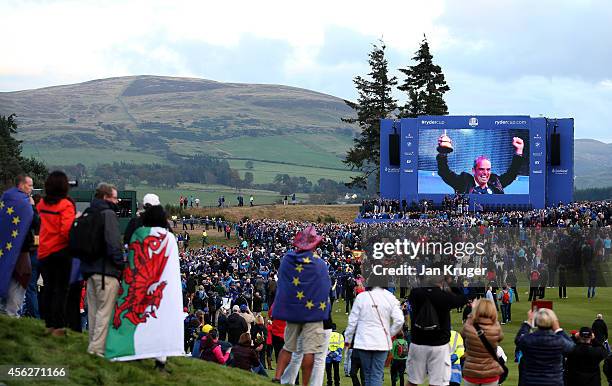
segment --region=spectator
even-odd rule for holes
[[[217,327],[220,341],[224,341],[227,339],[228,325],[228,318],[227,314],[229,309],[225,307],[221,306],[217,320]]]
[[[577,342],[573,351],[568,354],[566,364],[566,369],[567,375],[565,385],[597,386],[601,386],[600,364],[608,355],[607,350],[595,339],[595,335],[589,327],[582,327],[575,337]]]
[[[522,324],[515,339],[516,348],[522,352],[522,357],[519,364],[519,386],[554,386],[563,385],[563,360],[566,355],[573,350],[575,345],[559,326],[559,321],[552,310],[543,308],[535,312],[528,310],[528,320]],[[538,328],[533,334],[529,332],[533,325]]]
[[[493,302],[487,299],[480,299],[474,304],[472,312],[465,323],[461,334],[464,339],[466,349],[465,354],[466,359],[463,368],[463,377],[466,386],[474,386],[478,385],[497,386],[500,376],[504,371],[496,359],[491,354],[488,349],[481,340],[481,335],[485,338],[496,353],[498,345],[503,339],[503,333],[497,318],[497,311]]]
[[[232,348],[230,347],[223,353],[218,337],[218,332],[216,329],[212,329],[202,340],[201,351],[200,358],[204,360],[220,364],[225,364],[229,359]]]
[[[228,329],[227,327],[228,341],[233,345],[238,344],[239,339],[242,334],[248,332],[249,328],[247,323],[244,318],[240,313],[240,308],[238,305],[234,305],[232,309],[232,314],[228,318]]]
[[[404,332],[400,329],[396,336],[393,342],[392,352],[393,360],[392,358],[390,373],[392,386],[395,386],[399,379],[399,386],[404,386],[404,375],[406,367],[406,362],[408,355],[409,347],[409,343],[404,338]]]
[[[232,366],[259,374],[267,377],[267,373],[261,364],[256,350],[252,346],[251,336],[249,332],[241,334],[241,335],[237,345],[233,347],[233,359]]]
[[[387,290],[376,286],[372,290],[363,292],[357,296],[349,317],[345,338],[347,346],[355,336],[353,348],[359,355],[364,372],[366,385],[382,385],[384,373],[384,366],[388,351],[392,349],[392,337],[400,331],[404,322],[404,317],[397,299]]]
[[[607,325],[604,320],[602,314],[597,314],[596,318],[593,323],[591,328],[595,335],[595,339],[609,351],[610,351],[608,343],[608,329]]]
[[[69,186],[66,174],[60,171],[55,171],[50,174],[45,182],[45,197],[39,202],[37,209],[40,214],[41,220],[39,255],[40,266],[45,288],[43,295],[42,304],[45,311],[44,316],[47,332],[57,336],[65,336],[65,322],[66,306],[72,262],[68,252],[69,232],[75,217],[76,212],[74,202],[68,195]]]
[[[334,386],[340,386],[340,381],[339,364],[342,360],[344,343],[344,336],[336,331],[336,325],[332,323],[332,331],[330,335],[326,359],[326,366],[327,386],[332,386],[332,369],[333,371]]]
[[[314,364],[314,354],[323,351],[327,343],[323,327],[323,321],[329,317],[329,301],[328,296],[331,285],[326,263],[319,257],[314,256],[313,251],[323,239],[317,234],[314,226],[309,226],[297,233],[293,242],[295,249],[288,252],[283,258],[280,265],[278,287],[274,304],[273,317],[288,321],[285,333],[285,343],[278,359],[275,379],[279,380],[291,358],[291,353],[296,352],[298,338],[302,336],[302,351],[304,355],[302,365],[302,384],[309,384]]]
[[[268,332],[265,326],[263,316],[257,315],[255,319],[256,323],[251,330],[251,334],[253,346],[257,352],[259,360],[265,370],[266,359],[265,359],[267,348],[266,349],[267,344],[266,344]]]
[[[432,276],[429,283],[432,287],[413,288],[409,296],[409,301],[412,307],[414,318],[411,318],[411,343],[407,363],[407,370],[409,385],[413,386],[423,383],[428,373],[430,385],[446,385],[450,380],[451,371],[449,347],[450,335],[450,309],[461,307],[467,302],[467,297],[463,295],[456,295],[449,291],[442,290],[443,282],[442,277]],[[427,317],[434,315],[438,318]]]
[[[33,208],[33,200],[30,196],[33,188],[33,181],[29,176],[20,175],[16,178],[14,187],[4,192],[0,200],[0,256],[0,312],[5,312],[11,316],[18,316],[18,310],[21,308],[32,273],[32,265],[29,251],[34,248],[34,237],[33,233],[39,221],[36,212]]]
[[[242,304],[238,307],[240,307],[240,316],[242,316],[246,322],[247,324],[247,332],[251,332],[251,327],[254,325],[255,321],[255,317],[251,311],[250,312],[249,308],[247,304]]]
[[[454,330],[450,330],[451,334],[449,343],[451,358],[451,378],[449,386],[459,386],[462,381],[462,364],[465,353],[464,341],[460,333]],[[471,304],[470,306],[470,315],[471,313]]]
[[[106,340],[111,316],[119,288],[119,281],[121,277],[124,264],[119,225],[115,212],[118,200],[116,187],[101,182],[97,188],[89,210],[100,213],[103,223],[103,234],[102,238],[105,246],[101,252],[100,256],[95,256],[89,261],[81,261],[81,271],[85,280],[87,280],[87,293],[89,337],[88,353],[104,357]]]

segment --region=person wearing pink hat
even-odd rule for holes
[[[329,318],[331,306],[329,299],[331,284],[326,263],[312,252],[323,239],[317,233],[315,227],[311,225],[297,233],[293,242],[294,249],[287,252],[281,261],[278,276],[278,282],[272,315],[274,319],[286,320],[287,324],[285,331],[285,344],[279,355],[274,381],[278,383],[291,358],[292,353],[297,351],[297,341],[301,336],[302,342],[302,351],[304,355],[302,363],[302,384],[307,385],[310,379],[314,363],[314,354],[323,351],[327,344],[323,327],[323,321]]]

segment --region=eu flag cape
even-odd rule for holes
[[[176,239],[172,233],[163,228],[155,227],[140,227],[134,233],[130,241],[128,263],[124,271],[118,296],[110,322],[106,345],[105,356],[110,359],[120,361],[171,356],[184,356],[184,336],[182,297],[178,249]]]
[[[273,318],[294,323],[301,323],[321,321],[328,319],[330,306],[329,295],[331,284],[326,263],[320,258],[313,255],[312,251],[306,251],[298,252],[291,250],[283,257],[279,270],[277,288],[274,304]]]
[[[27,195],[14,187],[6,191],[0,199],[0,297],[6,298],[8,294],[9,283],[24,241],[29,230],[33,215],[33,210]]]

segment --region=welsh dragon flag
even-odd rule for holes
[[[109,359],[122,361],[169,356],[184,356],[184,337],[180,269],[177,242],[173,234],[165,229],[157,227],[139,227],[133,235],[129,247],[128,264],[124,270],[121,285],[110,323],[106,346],[105,356]]]

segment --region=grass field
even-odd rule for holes
[[[138,199],[141,200],[144,195],[148,193],[154,193],[158,195],[163,205],[170,203],[171,205],[178,206],[180,196],[182,195],[187,197],[192,196],[200,199],[200,206],[203,207],[217,206],[219,196],[223,195],[225,198],[226,205],[236,206],[238,202],[236,197],[241,194],[244,198],[244,204],[249,206],[249,195],[253,193],[255,205],[259,205],[272,204],[284,198],[276,192],[263,190],[248,189],[244,189],[239,192],[232,188],[220,185],[210,185],[190,184],[179,184],[178,188],[167,189],[143,185],[135,186],[126,186],[126,190],[136,190]],[[308,201],[308,195],[304,194],[297,194],[296,197],[299,201]]]
[[[149,360],[123,363],[113,363],[85,354],[87,335],[74,333],[63,339],[45,336],[42,322],[26,319],[10,319],[0,315],[0,360],[0,364],[60,365],[69,366],[70,379],[60,384],[82,385],[87,384],[132,384],[147,385],[170,384],[199,385],[266,385],[270,382],[242,371],[184,358],[171,358],[168,365],[172,375],[163,375],[153,371],[153,361]],[[586,288],[568,288],[568,299],[560,300],[556,298],[556,289],[547,290],[547,298],[554,301],[553,307],[560,319],[562,327],[567,331],[591,325],[597,313],[602,313],[609,321],[612,314],[612,288],[598,288],[597,298],[586,300]],[[520,294],[521,302],[512,305],[513,322],[502,326],[505,336],[502,346],[510,359],[508,365],[510,372],[506,385],[516,385],[518,381],[518,367],[512,360],[514,353],[514,337],[520,325],[525,318],[529,304],[526,300],[526,296],[522,290]],[[346,327],[348,317],[345,313],[345,303],[341,300],[334,303],[333,320],[342,332]],[[459,330],[461,326],[461,314],[452,312],[452,328]],[[341,386],[351,386],[350,378],[345,378],[341,368]],[[389,369],[385,369],[385,385],[390,385]],[[26,384],[26,382],[9,382],[9,384]]]
[[[302,176],[306,178],[314,184],[321,178],[329,179],[341,182],[348,182],[351,176],[356,173],[346,170],[327,169],[314,166],[310,167],[306,166],[291,165],[272,162],[256,161],[251,161],[253,164],[253,168],[249,169],[245,167],[246,160],[228,160],[231,168],[239,171],[241,178],[244,178],[245,172],[252,172],[254,179],[254,183],[260,184],[273,182],[277,174],[287,174],[293,177],[298,177]],[[339,163],[338,167],[343,166]]]

